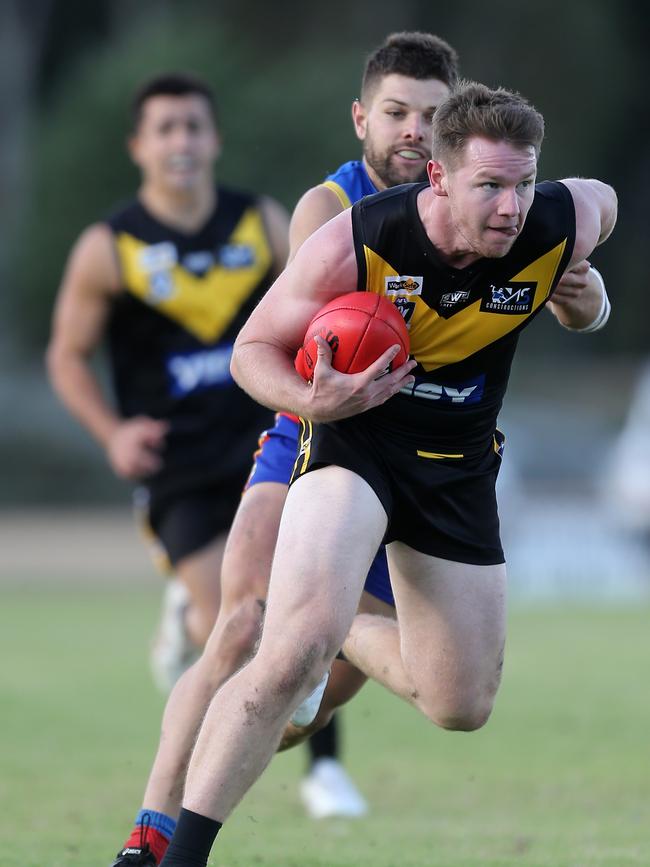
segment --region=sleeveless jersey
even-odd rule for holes
[[[236,335],[269,285],[273,256],[257,200],[250,195],[219,187],[216,209],[198,232],[189,235],[160,223],[136,199],[107,220],[114,234],[124,290],[114,302],[108,326],[108,338],[116,397],[123,417],[141,414],[170,421],[162,472],[151,481],[174,485],[178,473],[221,473],[225,464],[233,470],[240,466],[244,475],[258,431],[270,419],[270,413],[252,400],[234,383],[228,367]]]
[[[391,188],[352,206],[353,235],[359,274],[358,289],[384,295],[398,307],[409,329],[412,355],[418,363],[414,383],[381,406],[359,416],[394,439],[408,441],[424,457],[448,459],[469,457],[484,452],[496,429],[496,421],[507,385],[512,358],[521,332],[545,305],[572,256],[575,237],[575,216],[572,198],[566,186],[555,181],[539,184],[523,229],[507,256],[497,259],[483,258],[460,270],[446,264],[428,237],[417,211],[417,195],[427,185],[415,184]]]
[[[356,202],[365,196],[374,194],[378,191],[370,179],[362,162],[358,161],[350,161],[343,164],[333,173],[328,175],[323,185],[334,191],[345,210],[350,207]]]

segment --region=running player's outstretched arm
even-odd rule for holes
[[[66,407],[86,428],[105,449],[110,463],[117,475],[127,478],[139,478],[155,471],[161,465],[158,453],[167,429],[167,423],[145,417],[123,420],[105,397],[91,366],[91,357],[103,337],[112,301],[120,289],[120,274],[110,229],[104,224],[91,225],[80,237],[69,257],[55,306],[52,331],[46,357],[47,367],[51,384]]]
[[[104,224],[94,224],[84,231],[73,248],[67,263],[55,305],[51,336],[46,356],[48,372],[52,386],[71,413],[105,446],[120,419],[104,397],[90,366],[90,359],[102,339],[110,307],[111,297],[118,290],[119,272],[109,229]]]
[[[397,352],[397,346],[384,353],[375,363],[359,374],[342,374],[332,370],[330,350],[324,340],[320,342],[313,383],[309,385],[296,373],[293,363],[310,321],[322,306],[334,298],[357,288],[357,269],[353,243],[350,211],[346,211],[324,225],[303,243],[293,260],[272,286],[242,329],[235,344],[231,367],[234,378],[255,400],[271,408],[294,413],[318,421],[330,421],[351,416],[384,402],[402,387],[413,364],[409,362],[391,373],[379,378]]]

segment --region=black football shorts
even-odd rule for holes
[[[354,472],[366,480],[382,503],[388,517],[388,525],[384,542],[400,541],[423,553],[453,561],[479,565],[503,564],[504,557],[500,539],[495,485],[501,462],[504,437],[498,430],[481,451],[471,457],[442,455],[417,448],[368,424],[360,416],[330,424],[313,425],[307,421],[302,422],[300,448],[292,479],[293,484],[305,473],[329,465],[341,466]]]

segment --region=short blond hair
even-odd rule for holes
[[[456,164],[469,138],[479,136],[497,141],[505,141],[520,147],[532,146],[538,156],[544,136],[544,118],[522,95],[502,88],[492,89],[473,81],[461,80],[451,94],[437,109],[433,118],[432,139],[432,155],[434,160],[444,164]]]

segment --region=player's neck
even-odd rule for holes
[[[474,251],[457,230],[452,218],[448,198],[435,195],[430,189],[425,189],[418,195],[417,206],[419,215],[425,230],[441,259],[451,267],[460,269],[468,266],[482,257]]]
[[[214,183],[210,182],[191,190],[169,190],[144,182],[139,191],[138,196],[141,202],[154,217],[166,225],[187,233],[195,232],[203,226],[215,208],[217,195]]]
[[[387,184],[383,181],[372,167],[368,163],[364,155],[362,162],[368,177],[378,192],[387,189]]]

